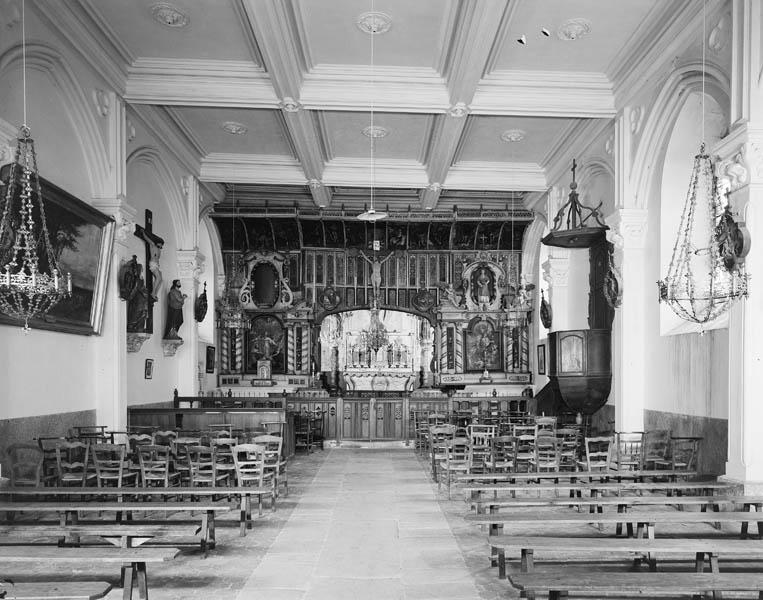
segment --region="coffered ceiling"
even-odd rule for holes
[[[371,185],[379,189],[379,201],[420,210],[450,210],[455,206],[502,208],[548,189],[547,175],[564,145],[577,136],[595,134],[615,115],[617,76],[644,57],[645,38],[684,12],[690,0],[177,0],[75,0],[68,9],[52,8],[54,0],[40,0],[41,11],[67,10],[87,15],[111,41],[126,73],[125,98],[134,105],[153,105],[159,115],[179,131],[199,160],[202,180],[238,185],[241,202],[269,206],[362,210]]]

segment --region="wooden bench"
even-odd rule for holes
[[[101,521],[89,522],[78,522],[77,524],[61,525],[52,522],[34,521],[5,526],[0,526],[0,545],[11,543],[13,539],[32,540],[46,540],[50,538],[55,538],[71,544],[80,544],[80,537],[85,536],[98,537],[113,545],[126,548],[139,546],[148,541],[158,537],[189,537],[197,535],[202,530],[198,527],[181,524],[174,525],[134,524],[114,524]],[[173,545],[178,545],[173,539]]]
[[[607,480],[621,480],[625,479],[636,480],[666,478],[670,481],[675,481],[679,478],[684,479],[698,476],[696,471],[668,470],[631,470],[609,471],[559,471],[534,473],[530,472],[480,473],[457,475],[456,482],[520,482],[546,480],[566,480],[573,481],[594,480],[600,481]]]
[[[571,493],[583,493],[593,494],[603,491],[610,491],[614,493],[641,491],[665,492],[669,495],[674,494],[681,494],[688,491],[700,491],[704,496],[720,491],[732,493],[736,487],[732,484],[713,481],[698,482],[603,482],[531,483],[468,484],[463,487],[466,501],[472,501],[478,498],[480,494],[491,492],[496,496],[500,493],[509,493],[514,495],[518,492],[567,491]],[[474,494],[471,497],[465,494]]]
[[[560,599],[570,594],[632,595],[699,594],[712,591],[719,597],[722,591],[759,591],[759,598],[763,599],[763,573],[662,573],[644,572],[640,573],[626,572],[618,574],[559,570],[553,573],[525,573],[513,574],[509,576],[512,585],[523,592],[529,597],[537,593],[547,593],[550,600]]]
[[[206,557],[208,549],[215,548],[215,512],[228,512],[231,506],[210,503],[194,502],[107,502],[99,501],[81,502],[62,501],[58,502],[0,502],[0,512],[10,513],[11,517],[16,512],[45,513],[55,513],[59,515],[60,525],[67,525],[74,524],[78,521],[80,512],[115,512],[118,520],[123,512],[130,518],[133,511],[201,512],[200,544],[202,553]]]
[[[160,563],[173,560],[180,551],[176,548],[102,548],[65,548],[34,545],[32,546],[0,546],[0,562],[6,570],[10,564],[36,562],[49,563],[110,564],[117,564],[124,567],[124,583],[123,600],[129,600],[132,596],[133,587],[137,587],[140,598],[148,598],[147,563]]]
[[[253,496],[258,498],[258,512],[261,517],[263,513],[263,507],[262,498],[269,496],[271,511],[276,512],[276,490],[271,486],[263,488],[233,486],[229,487],[184,487],[162,488],[140,488],[132,487],[110,488],[74,487],[12,488],[0,488],[0,497],[21,498],[94,496],[103,497],[113,497],[119,501],[126,497],[165,497],[176,496],[193,499],[220,496],[231,496],[236,497],[240,510],[240,536],[246,536],[246,530],[252,528],[251,507],[251,500]]]
[[[111,584],[102,581],[74,582],[65,582],[49,581],[47,582],[16,582],[12,585],[0,586],[0,591],[7,591],[7,599],[28,600],[95,600],[104,597],[112,588]]]
[[[675,511],[661,511],[637,513],[588,513],[536,511],[532,512],[490,514],[470,514],[465,516],[466,521],[476,525],[537,525],[580,524],[615,524],[624,522],[637,524],[637,537],[643,537],[645,533],[650,538],[654,537],[655,525],[662,524],[684,523],[691,524],[716,522],[721,523],[735,523],[754,522],[758,524],[758,533],[763,535],[763,512],[716,512],[710,513]]]
[[[651,571],[656,569],[656,554],[686,554],[693,555],[695,559],[695,569],[700,573],[704,568],[705,557],[709,560],[711,572],[719,572],[718,560],[721,555],[745,558],[763,558],[763,544],[758,540],[741,540],[718,537],[714,538],[666,538],[654,539],[595,537],[508,536],[500,535],[490,535],[487,541],[498,557],[499,578],[506,578],[506,554],[517,554],[521,560],[520,567],[523,572],[532,571],[534,567],[534,552],[560,553],[577,556],[582,553],[590,553],[599,557],[617,553],[636,553],[646,555]]]

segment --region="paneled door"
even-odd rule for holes
[[[373,410],[375,418],[374,421],[374,440],[402,440],[404,432],[403,403],[403,399],[380,399],[376,398],[374,403]]]
[[[371,402],[371,398],[345,398],[343,402],[342,429],[342,439],[351,440],[371,440],[370,426]]]

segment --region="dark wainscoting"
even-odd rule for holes
[[[725,464],[727,460],[728,438],[728,423],[726,419],[703,417],[651,410],[645,410],[645,430],[667,429],[671,431],[673,436],[702,436],[697,463],[697,469],[700,474],[715,475],[722,475],[725,471]]]
[[[11,444],[18,442],[28,442],[38,437],[51,437],[66,436],[71,428],[77,426],[87,426],[96,424],[96,410],[91,410],[44,415],[40,416],[9,419],[0,419],[0,458],[3,476],[10,475],[10,466],[4,449]]]

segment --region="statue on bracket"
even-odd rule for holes
[[[133,255],[132,259],[123,265],[120,274],[120,297],[127,301],[127,332],[134,333],[143,333],[147,331],[146,322],[148,311],[149,294],[142,275],[143,266],[137,262],[137,256]]]
[[[188,295],[181,293],[181,280],[175,279],[168,294],[167,319],[164,336],[164,339],[176,340],[181,339],[177,332],[183,323],[183,305]]]
[[[475,303],[482,305],[491,303],[495,297],[495,276],[492,271],[486,265],[482,265],[472,272],[472,298]]]

